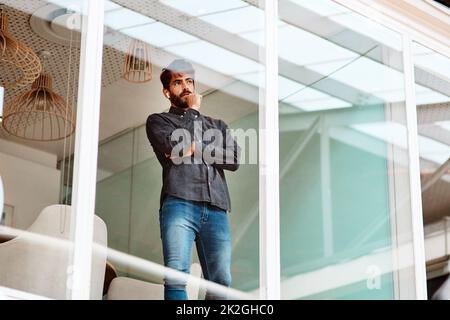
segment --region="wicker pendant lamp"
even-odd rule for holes
[[[32,85],[31,90],[14,98],[10,103],[5,106],[2,124],[5,130],[12,135],[29,140],[38,141],[56,141],[70,136],[75,131],[75,123],[73,116],[72,108],[58,95],[52,90],[52,79],[50,75],[42,72]],[[45,59],[51,54],[45,51],[40,54]]]
[[[7,89],[26,85],[32,83],[39,75],[42,69],[40,61],[37,55],[29,48],[12,37],[8,30],[8,18],[3,8],[0,8],[0,64],[8,70],[0,76],[0,85]],[[7,73],[8,77],[4,77]]]
[[[139,40],[133,39],[130,44],[127,54],[125,55],[123,71],[123,77],[128,81],[134,83],[144,83],[150,81],[152,78],[152,68],[150,52],[151,51],[150,46],[146,43]]]

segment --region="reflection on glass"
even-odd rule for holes
[[[159,0],[162,4],[170,6],[176,9],[195,17],[197,16],[210,14],[229,10],[233,10],[237,8],[245,7],[249,5],[243,1],[239,0],[217,1],[193,0],[188,2],[181,0]]]
[[[161,186],[161,167],[151,148],[146,134],[145,123],[149,114],[167,111],[170,104],[161,93],[160,71],[174,59],[181,58],[191,61],[196,71],[195,85],[197,91],[203,95],[201,112],[211,117],[224,120],[231,127],[245,130],[258,128],[259,89],[264,70],[260,60],[258,46],[243,39],[238,40],[248,43],[248,50],[244,53],[234,34],[263,30],[263,10],[243,1],[136,1],[132,3],[121,0],[116,0],[105,8],[105,33],[104,79],[115,79],[115,83],[110,83],[102,88],[102,100],[99,153],[97,176],[96,213],[105,221],[108,231],[108,244],[110,248],[132,256],[142,258],[141,262],[155,263],[159,266],[164,265],[158,212]],[[232,208],[229,216],[232,238],[232,288],[253,294],[259,289],[258,164],[241,164],[238,174],[225,173],[230,193]],[[150,44],[154,79],[144,86],[130,84],[116,77],[120,60],[133,37]],[[137,268],[130,263],[122,264],[113,261],[117,274],[123,277],[130,289],[121,293],[133,296],[133,280],[147,288],[154,284],[152,299],[160,299],[162,277],[152,268]],[[291,87],[284,94],[291,94],[304,86],[285,77],[281,81],[290,83]],[[191,272],[198,277],[194,270],[199,261],[194,248]],[[205,294],[202,287],[194,296],[201,299]],[[220,21],[230,23],[230,29]]]
[[[72,289],[74,218],[70,188],[73,163],[75,134],[57,141],[41,143],[15,138],[7,134],[0,128],[0,164],[5,193],[4,219],[1,224],[0,237],[0,297],[14,299],[71,299]],[[77,105],[78,79],[81,55],[78,40],[85,30],[76,26],[74,22],[86,18],[77,14],[86,3],[82,0],[60,1],[13,1],[2,2],[1,9],[6,11],[11,32],[36,54],[51,55],[44,65],[45,72],[52,75],[52,91],[59,96],[76,110]],[[102,254],[93,254],[92,285],[89,293],[91,299],[102,299],[103,284],[106,256]],[[4,89],[5,106],[17,96],[31,89],[31,84],[28,86]],[[3,60],[0,64],[0,77],[2,81],[17,76],[16,71]],[[98,221],[96,217],[95,238],[96,243],[106,243],[106,238],[98,235]],[[44,132],[51,131],[53,125],[46,123],[39,128]],[[64,132],[64,123],[58,123],[57,130]],[[67,163],[61,159],[71,159]]]
[[[279,19],[289,25],[280,27],[280,74],[298,82],[304,87],[279,101],[280,148],[280,176],[282,299],[415,299],[414,271],[408,165],[408,149],[406,129],[404,80],[400,36],[368,19],[353,13],[333,1],[298,1],[279,1]],[[379,41],[385,37],[389,41]]]
[[[428,299],[450,299],[448,288],[448,282],[443,281],[449,276],[445,268],[439,268],[438,261],[442,261],[445,266],[448,262],[448,256],[446,238],[450,228],[448,213],[450,185],[449,167],[450,161],[450,58],[436,52],[415,42],[412,47],[416,85],[415,86],[418,126],[420,165],[422,192],[422,204],[425,239],[425,254],[427,262]]]
[[[167,51],[171,52],[177,55],[181,55],[190,60],[206,66],[222,74],[231,75],[242,73],[247,73],[256,72],[262,70],[261,65],[254,61],[219,47],[218,45],[214,45],[205,41],[200,41],[176,46],[171,46],[167,48]],[[200,56],[198,52],[201,52],[205,55]]]
[[[245,32],[249,32],[259,30],[263,26],[264,16],[264,11],[250,5],[214,14],[205,15],[199,18],[204,21],[212,24],[233,34],[240,34]]]

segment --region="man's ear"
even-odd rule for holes
[[[163,93],[166,98],[170,99],[170,93],[167,89],[163,89]]]

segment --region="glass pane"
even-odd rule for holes
[[[450,160],[450,58],[429,49],[417,43],[413,43],[413,52],[415,77],[415,90],[417,109],[419,150],[420,158],[420,168],[422,187],[422,204],[425,239],[425,250],[427,270],[428,294],[429,299],[450,299],[448,287],[450,283],[448,279],[448,234],[450,227],[450,221],[448,217],[450,182],[449,170]]]
[[[5,206],[0,205],[3,213],[0,229],[0,296],[8,298],[30,299],[37,298],[66,299],[71,297],[72,253],[73,215],[71,211],[71,194],[78,87],[78,78],[81,57],[80,40],[83,33],[82,24],[86,2],[81,0],[67,1],[14,1],[4,1],[2,22],[8,21],[7,28],[1,31],[0,85],[4,88],[4,94],[1,98],[3,106],[0,134],[0,174],[3,181]],[[93,259],[92,282],[90,298],[101,299],[106,258],[96,254]],[[95,242],[102,244],[107,242],[95,228]]]
[[[402,49],[402,43],[400,35],[332,1],[279,0],[279,18],[283,23],[279,25],[279,66],[280,88],[279,93],[281,238],[282,299],[415,299],[415,289],[408,161],[408,153]]]
[[[258,177],[257,144],[259,81],[264,69],[260,62],[258,45],[236,36],[242,32],[255,32],[263,30],[263,10],[239,0],[222,2],[212,1],[141,1],[106,1],[102,100],[101,107],[99,160],[97,178],[96,213],[105,221],[108,233],[109,261],[113,282],[104,299],[164,299],[164,261],[160,215],[168,216],[166,211],[160,210],[164,201],[160,200],[163,178],[170,176],[171,171],[182,170],[176,180],[163,185],[171,190],[168,194],[189,202],[198,211],[202,205],[208,210],[208,219],[204,218],[201,229],[194,227],[189,232],[190,240],[181,244],[192,248],[192,257],[186,261],[192,276],[227,285],[227,269],[231,270],[231,288],[238,290],[227,294],[229,298],[254,297],[259,287]],[[237,172],[216,165],[196,164],[182,164],[186,169],[191,166],[193,174],[172,165],[162,174],[161,145],[150,145],[148,130],[155,130],[154,126],[146,127],[148,115],[168,112],[170,105],[180,103],[167,100],[165,94],[180,95],[172,88],[164,92],[160,74],[174,59],[183,59],[192,64],[195,71],[195,91],[203,96],[199,115],[206,126],[203,130],[210,128],[209,117],[222,120],[231,129],[241,129],[230,133],[241,148],[241,163]],[[227,265],[225,250],[209,250],[201,241],[212,241],[205,232],[217,218],[222,219],[219,225],[213,226],[214,234],[229,223],[231,234],[231,258],[231,266]],[[188,283],[188,299],[203,299],[206,294],[206,287]],[[219,270],[226,275],[221,278],[201,271],[202,266]],[[226,180],[232,210],[227,207],[227,194],[221,189],[223,176]],[[169,121],[155,137],[164,137],[173,124]],[[190,195],[177,185],[193,188]],[[172,109],[170,115],[185,117],[185,113],[175,114]],[[214,179],[212,188],[208,186],[208,179]],[[207,144],[208,139],[204,134],[202,143]],[[136,291],[141,285],[144,293]],[[225,21],[234,28],[222,25]],[[184,209],[180,209],[183,214],[190,214]],[[209,260],[203,259],[201,255],[207,255]],[[248,48],[241,48],[244,42]],[[214,127],[221,123],[214,121]]]

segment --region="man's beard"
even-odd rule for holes
[[[188,105],[187,103],[185,99],[184,101],[181,97],[174,94],[171,94],[170,96],[170,100],[172,104],[179,108],[185,109],[190,107]],[[186,92],[185,92],[181,95],[186,94]]]

